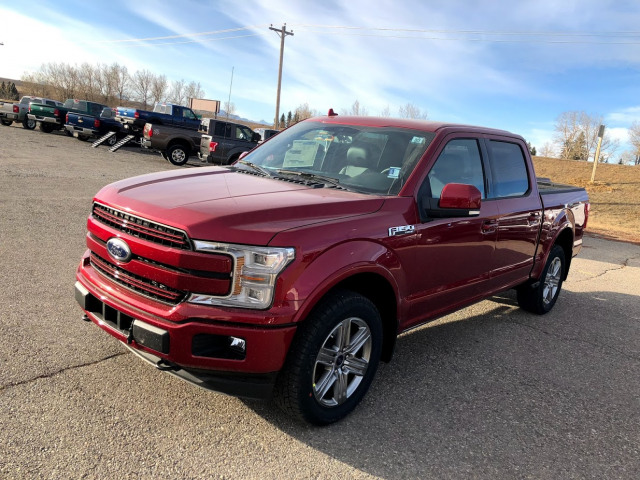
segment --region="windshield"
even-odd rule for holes
[[[336,180],[339,185],[359,192],[386,195],[394,195],[398,193],[433,138],[434,133],[393,127],[371,127],[348,125],[325,124],[318,122],[302,122],[284,131],[244,157],[244,162],[236,166],[240,168],[247,168],[246,164],[251,163],[261,167],[276,176],[289,174],[293,172],[330,180]]]

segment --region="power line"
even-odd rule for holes
[[[136,47],[151,47],[169,45],[179,45],[196,43],[211,42],[221,40],[227,40],[232,39],[254,37],[267,35],[264,33],[254,33],[256,34],[240,35],[223,37],[209,38],[197,40],[183,41],[174,42],[152,43],[138,43],[126,44],[127,48]]]
[[[262,25],[258,25],[241,27],[237,28],[220,30],[216,31],[203,32],[180,34],[176,35],[130,39],[104,40],[105,41],[91,42],[93,43],[104,44],[127,43],[131,43],[151,41],[194,37],[201,36],[216,35],[218,34],[234,32],[246,30],[257,30],[266,27],[266,24]],[[235,38],[234,36],[229,38]]]

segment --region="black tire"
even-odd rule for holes
[[[68,137],[72,137],[74,136],[73,132],[70,131],[65,128],[64,131],[64,132]]]
[[[47,133],[51,133],[53,130],[53,126],[43,122],[40,122],[40,123],[39,127],[42,132]]]
[[[105,141],[107,142],[105,142],[108,147],[112,147],[113,146],[117,143],[119,139],[117,134],[114,134]]]
[[[25,116],[23,122],[22,121],[23,128],[30,130],[34,130],[36,127],[37,122],[34,120],[29,119],[25,114]]]
[[[189,158],[189,151],[184,145],[180,144],[174,144],[167,149],[166,154],[168,159],[173,165],[180,166],[186,164]]]
[[[288,414],[316,425],[326,425],[337,421],[349,414],[364,397],[376,373],[381,353],[383,334],[380,314],[373,303],[365,297],[350,291],[338,291],[323,299],[299,328],[275,387],[275,400],[277,405]],[[347,336],[349,341],[340,341]]]
[[[555,304],[560,293],[565,274],[566,264],[565,254],[563,248],[557,245],[554,245],[548,257],[548,260],[538,281],[520,286],[517,290],[517,300],[520,307],[527,311],[541,315],[549,312]]]
[[[12,126],[10,125],[14,122],[13,121],[5,119],[1,119],[0,122],[2,125],[7,126]]]
[[[77,138],[78,140],[83,141],[83,142],[88,140],[89,137],[85,135],[78,135]]]

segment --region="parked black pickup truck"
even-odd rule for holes
[[[119,107],[116,108],[116,119],[123,124],[125,128],[135,134],[141,134],[146,123],[150,123],[156,125],[169,125],[181,127],[192,130],[198,130],[200,124],[200,120],[190,108],[168,103],[157,103],[152,111],[148,111],[131,108]]]
[[[174,165],[180,166],[186,163],[191,155],[197,153],[200,143],[202,134],[200,132],[184,128],[167,125],[158,125],[147,123],[144,128],[143,132],[142,147],[160,152],[163,157]]]
[[[118,133],[122,131],[122,124],[114,119],[115,115],[113,108],[108,107],[104,107],[99,116],[93,115],[70,112],[66,115],[65,129],[69,133],[81,140],[86,140],[92,137],[100,137],[111,131],[117,132],[116,134],[108,138],[106,142],[107,146],[113,146],[118,140]]]
[[[201,161],[209,163],[226,164],[230,164],[236,161],[239,157],[241,153],[252,150],[262,138],[260,134],[253,131],[247,126],[226,121],[204,118],[201,123],[200,130],[202,133],[198,155]]]

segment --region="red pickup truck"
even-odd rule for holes
[[[327,424],[346,416],[361,401],[371,383],[380,360],[390,361],[397,334],[513,287],[522,308],[540,315],[552,310],[575,254],[580,250],[589,212],[588,198],[584,189],[537,182],[524,138],[501,130],[433,122],[329,115],[298,123],[253,150],[230,167],[210,167],[146,175],[109,184],[96,194],[88,220],[87,249],[77,271],[76,298],[89,319],[156,367],[206,388],[240,396],[274,398],[286,412],[315,424]]]

